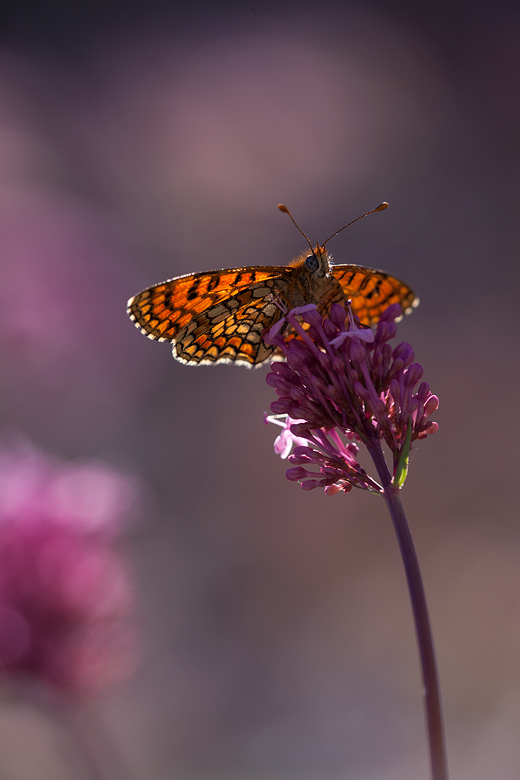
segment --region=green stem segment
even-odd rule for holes
[[[392,520],[398,541],[405,570],[411,601],[420,656],[423,684],[424,702],[430,755],[432,780],[448,780],[448,774],[440,690],[432,635],[423,583],[416,552],[400,495],[399,487],[393,484],[379,441],[371,444],[368,448],[377,469],[384,491],[384,495]]]

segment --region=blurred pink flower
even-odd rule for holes
[[[134,482],[100,462],[64,463],[53,459],[31,447],[25,445],[0,449],[0,670],[6,675],[32,677],[72,694],[93,693],[130,674],[136,658],[135,631],[131,623],[132,586],[124,560],[113,546],[125,514],[136,498],[137,489]]]

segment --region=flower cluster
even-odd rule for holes
[[[301,482],[305,490],[321,486],[331,493],[356,487],[381,493],[382,488],[366,474],[357,461],[357,442],[363,442],[370,452],[384,440],[393,455],[393,479],[403,484],[411,443],[436,431],[439,426],[428,418],[438,407],[438,398],[431,394],[428,383],[421,382],[423,369],[414,359],[414,353],[409,343],[402,343],[393,349],[388,342],[396,335],[395,320],[402,314],[398,304],[390,305],[382,315],[375,332],[356,323],[351,312],[336,304],[331,307],[330,319],[322,319],[315,306],[309,305],[289,312],[287,319],[297,336],[286,341],[280,333],[286,318],[281,319],[263,338],[278,347],[287,362],[273,362],[267,381],[277,392],[279,399],[270,405],[275,415],[287,415],[286,429],[293,435],[306,440],[307,446],[298,445],[289,459],[295,466],[287,471],[288,479]],[[305,466],[319,467],[319,472],[309,472]],[[340,431],[347,436],[347,444],[339,436]]]
[[[29,678],[41,681],[72,694],[95,692],[130,672],[135,662],[135,632],[131,623],[132,587],[124,561],[113,547],[123,518],[136,496],[135,482],[99,462],[65,463],[56,461],[31,447],[24,445],[0,450],[0,670],[4,676]]]

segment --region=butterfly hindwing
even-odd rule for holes
[[[270,327],[282,316],[282,312],[270,299],[270,292],[262,299],[254,298],[251,294],[255,290],[250,288],[218,305],[213,309],[194,318],[190,324],[177,334],[173,346],[174,356],[182,362],[199,365],[231,362],[247,366],[260,365],[272,355],[274,348],[265,344],[262,338],[263,332]]]

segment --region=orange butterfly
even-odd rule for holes
[[[206,365],[218,363],[233,363],[250,367],[262,365],[276,354],[276,348],[263,342],[262,334],[292,308],[313,303],[322,316],[327,316],[333,303],[345,304],[350,300],[354,315],[367,327],[376,324],[384,310],[393,303],[400,303],[403,313],[408,313],[420,302],[411,288],[399,279],[384,272],[352,264],[334,265],[323,244],[312,248],[310,254],[304,252],[288,266],[257,266],[195,273],[180,276],[148,288],[128,301],[127,312],[137,327],[150,339],[172,342],[174,358],[189,365]],[[292,329],[287,322],[281,332],[286,336]],[[291,216],[285,206],[279,205],[280,209]],[[386,203],[371,211],[386,209]]]

